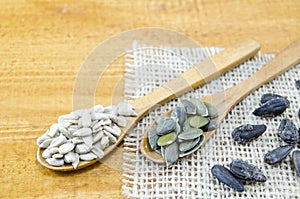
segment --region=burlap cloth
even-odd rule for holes
[[[300,78],[300,65],[298,65],[252,93],[239,103],[227,116],[211,139],[195,153],[178,161],[172,168],[168,169],[164,166],[156,164],[141,155],[139,145],[145,131],[153,121],[155,117],[171,109],[182,99],[197,98],[220,91],[239,83],[261,68],[266,63],[271,60],[274,56],[259,53],[256,57],[249,60],[210,82],[154,110],[139,123],[136,128],[129,133],[124,140],[123,188],[123,195],[132,198],[260,198],[300,198],[300,182],[297,178],[296,172],[291,160],[291,155],[278,165],[272,166],[265,164],[263,160],[265,154],[270,150],[284,144],[278,136],[277,128],[282,118],[287,117],[293,120],[298,127],[300,126],[297,111],[300,106],[300,91],[295,88],[295,80]],[[199,61],[220,51],[220,48],[172,48],[168,47],[158,48],[143,46],[134,41],[133,50],[127,52],[126,59],[125,97],[130,98],[137,98],[146,94],[180,74]],[[267,183],[248,183],[245,187],[245,192],[241,193],[236,192],[220,183],[212,176],[210,169],[215,164],[221,164],[228,167],[232,159],[241,159],[258,166],[267,175]],[[251,114],[254,108],[259,106],[259,100],[262,94],[267,92],[276,93],[287,97],[291,103],[290,107],[281,115],[275,118],[260,118]],[[233,141],[231,134],[232,130],[240,124],[267,124],[267,130],[260,138],[244,145],[240,145]]]

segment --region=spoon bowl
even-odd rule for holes
[[[123,128],[121,128],[122,132],[115,143],[104,150],[104,157],[108,155],[112,151],[120,144],[127,133],[136,126],[137,123],[151,110],[158,105],[170,100],[180,95],[193,89],[194,88],[207,82],[230,69],[240,64],[257,53],[260,47],[260,45],[254,40],[250,39],[237,44],[231,47],[226,49],[215,55],[202,61],[177,77],[173,79],[163,86],[160,87],[147,95],[129,102],[134,108],[135,106],[136,117],[127,117],[127,125]],[[49,169],[57,171],[72,171],[84,168],[97,162],[99,160],[85,161],[81,161],[75,170],[71,165],[65,165],[56,167],[48,164],[42,156],[43,149],[38,148],[37,153],[37,161],[43,166]]]
[[[298,40],[285,49],[281,52],[272,60],[264,66],[258,71],[250,77],[242,82],[232,87],[227,89],[223,92],[217,93],[207,96],[201,98],[200,100],[208,103],[212,105],[217,109],[219,114],[217,118],[214,119],[219,125],[233,107],[249,94],[264,84],[272,80],[276,77],[283,73],[295,65],[300,62],[300,40]],[[150,146],[148,140],[148,130],[144,135],[143,139],[141,140],[140,147],[141,152],[144,156],[153,161],[160,164],[165,164],[165,161],[162,156],[153,150]],[[214,131],[204,132],[204,140],[202,144],[205,144],[208,140],[215,132],[217,130],[212,130]]]
[[[45,167],[52,170],[64,172],[70,171],[74,171],[75,170],[71,164],[70,165],[66,165],[58,167],[53,166],[47,163],[45,158],[42,157],[42,152],[43,154],[44,149],[38,148],[37,153],[37,159],[40,164]],[[89,166],[98,162],[98,160],[96,159],[89,161],[80,161],[76,169],[76,170],[84,168]]]

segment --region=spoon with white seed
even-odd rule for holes
[[[203,97],[199,100],[210,104],[215,107],[218,111],[218,117],[214,119],[219,125],[232,108],[244,98],[253,91],[265,84],[294,66],[300,62],[300,40],[298,40],[279,53],[277,56],[264,66],[258,71],[250,77],[242,82],[222,92]],[[153,150],[150,146],[148,140],[148,132],[146,132],[142,140],[140,145],[140,149],[143,155],[149,159],[157,163],[165,164],[166,162],[161,155]],[[214,131],[204,132],[204,140],[202,143],[202,145],[206,143],[209,138],[214,134],[216,130],[212,130]],[[153,123],[149,129],[154,125]],[[171,114],[169,112],[167,115]]]
[[[122,141],[126,134],[135,127],[138,122],[154,108],[158,105],[164,103],[209,81],[243,62],[253,56],[258,52],[260,45],[254,40],[250,39],[237,44],[224,50],[213,56],[202,61],[201,63],[197,64],[180,75],[154,91],[140,98],[130,101],[130,104],[127,103],[127,107],[129,111],[125,115],[134,117],[126,117],[125,126],[120,128],[120,132],[116,126],[115,130],[117,138],[110,137],[110,145],[106,147],[103,151],[95,146],[90,146],[89,148],[98,158],[86,161],[77,159],[79,158],[70,151],[70,155],[63,154],[72,149],[75,147],[68,140],[64,140],[64,138],[55,138],[62,140],[63,146],[58,147],[54,147],[57,151],[60,150],[62,154],[46,159],[45,150],[49,149],[38,148],[37,153],[37,159],[40,164],[49,169],[57,171],[72,171],[84,168],[93,164],[94,164],[114,150]],[[84,118],[88,117],[90,122],[93,117],[96,118],[104,117],[105,108],[93,116],[93,112],[89,111],[89,116],[83,116],[85,113],[79,111],[74,111],[71,115],[71,117],[80,118]],[[90,141],[83,135],[90,135],[91,131],[84,121],[80,121],[80,126],[85,129],[78,129],[72,134],[82,135],[86,142]],[[46,136],[47,137],[49,133],[54,132],[52,136],[56,133],[61,126],[52,125]],[[60,162],[50,162],[60,160],[61,156],[64,155],[65,162],[66,161],[72,162],[72,164],[64,164]],[[49,139],[47,146],[53,144],[52,146],[57,144],[53,139]],[[119,120],[110,113],[110,120]],[[73,118],[59,118],[63,124],[63,119],[72,121]],[[65,133],[68,137],[68,132],[64,130],[62,126],[61,132]],[[77,150],[81,150],[84,151],[84,147],[77,147]],[[96,106],[94,108],[102,109],[104,107]],[[129,112],[133,106],[135,112]],[[80,140],[72,138],[76,142],[80,142]],[[72,125],[68,124],[68,128],[71,129]],[[111,113],[113,110],[105,110]],[[120,116],[121,120],[125,119]],[[116,121],[116,123],[121,122],[123,121]],[[112,125],[113,128],[116,125]]]

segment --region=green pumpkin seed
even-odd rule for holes
[[[202,116],[193,116],[189,119],[189,123],[191,127],[196,128],[200,128],[206,125],[207,123],[208,125],[209,120],[206,118]]]
[[[194,115],[197,113],[197,109],[195,105],[191,102],[187,100],[182,100],[181,103],[185,109],[187,114]]]
[[[203,116],[208,116],[209,114],[208,110],[206,106],[201,100],[197,99],[193,98],[195,99],[191,99],[190,102],[191,102],[196,106],[197,114]]]
[[[172,112],[171,117],[177,118],[178,122],[178,123],[180,126],[181,128],[184,122],[187,118],[187,114],[185,108],[183,107],[177,106]]]
[[[208,124],[201,128],[204,132],[206,132],[211,131],[217,129],[218,125],[219,124],[215,121],[211,119],[210,119]]]
[[[172,144],[176,139],[177,138],[177,134],[174,132],[170,132],[172,133],[169,133],[158,138],[160,139],[157,140],[157,144],[160,146],[164,146]]]
[[[160,116],[156,116],[155,119],[156,124],[158,125],[162,125],[162,124],[165,119],[165,118]]]
[[[192,140],[199,137],[203,134],[203,131],[200,129],[192,128],[188,130],[183,132],[182,133],[178,135],[178,139],[185,140]]]
[[[172,118],[166,118],[165,120],[158,125],[156,130],[158,135],[160,135],[158,136],[164,135],[172,131],[176,128],[176,124],[177,122]]]
[[[154,126],[149,130],[148,135],[148,140],[150,147],[154,150],[155,150],[160,147],[157,145],[157,141],[159,138],[158,134],[157,136],[157,130],[156,132],[157,127],[156,125]]]
[[[169,168],[170,167],[177,161],[179,157],[178,146],[177,142],[175,142],[165,147],[164,152],[164,158],[166,162],[166,166]]]
[[[192,128],[189,123],[190,121],[189,122],[190,118],[189,118],[186,120],[185,121],[183,124],[183,126],[182,130],[185,131],[186,131]]]
[[[185,141],[187,141],[179,138],[178,137],[177,142],[179,142],[180,143]]]
[[[206,106],[208,111],[208,115],[210,118],[214,118],[218,117],[218,110],[216,109],[217,108],[208,103],[204,102],[205,106]]]
[[[180,126],[178,122],[176,122],[176,126],[174,130],[175,133],[179,134],[181,131],[181,130]]]
[[[196,138],[192,140],[188,141],[183,141],[185,142],[180,143],[179,147],[179,151],[184,152],[189,150],[195,147],[200,140],[200,137]]]
[[[170,117],[157,117],[156,120],[157,126],[153,126],[150,130],[148,136],[148,140],[150,145],[153,150],[162,155],[166,162],[167,167],[171,167],[178,159],[179,157],[183,157],[188,155],[196,151],[204,143],[204,138],[203,131],[210,131],[216,129],[218,124],[213,120],[210,119],[218,116],[218,112],[216,108],[209,104],[201,101],[197,99],[192,99],[190,100],[182,100],[181,104],[173,110]]]
[[[190,150],[182,152],[180,152],[179,157],[183,157],[191,154],[192,153],[193,153],[199,149],[202,145],[204,141],[204,135],[202,135],[198,138],[200,138],[198,142],[195,147],[190,149]]]

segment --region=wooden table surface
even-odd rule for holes
[[[274,53],[278,52],[294,40],[300,39],[300,1],[295,0],[253,1],[226,1],[222,0],[184,1],[180,0],[168,1],[159,0],[147,1],[82,0],[78,1],[56,0],[0,0],[0,90],[0,198],[34,197],[91,198],[122,198],[122,189],[121,150],[113,154],[110,163],[97,164],[81,171],[70,173],[56,173],[42,167],[36,160],[36,138],[46,131],[50,125],[56,122],[58,116],[72,111],[72,97],[75,80],[81,65],[90,53],[98,44],[120,32],[146,27],[158,27],[170,29],[184,34],[197,41],[204,46],[214,46],[225,47],[242,40],[252,37],[261,43],[263,53]],[[122,59],[113,64],[103,75],[95,95],[95,103],[110,104],[112,95],[122,97],[122,89],[115,89],[117,83],[122,86],[122,78],[125,70]]]

